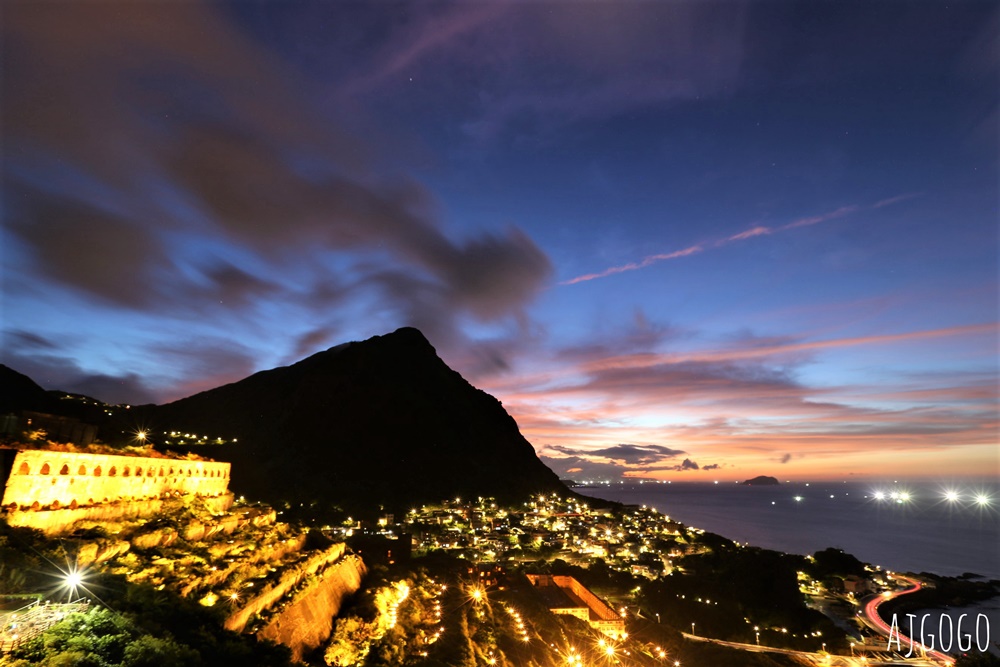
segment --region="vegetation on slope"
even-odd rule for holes
[[[95,603],[87,613],[70,615],[61,622],[20,646],[0,660],[4,667],[27,665],[74,665],[102,667],[153,665],[254,665],[281,667],[291,664],[285,648],[226,631],[222,627],[223,610],[205,607],[168,589],[160,590],[148,585],[130,583],[122,576],[95,572],[88,575],[78,595],[91,598]],[[72,561],[63,544],[30,530],[11,528],[0,522],[0,563],[5,564],[0,580],[0,592],[7,594],[30,590],[43,592],[46,599],[67,599],[68,592],[64,585],[67,564]]]

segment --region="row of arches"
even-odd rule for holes
[[[148,467],[144,470],[141,466],[137,466],[133,469],[129,466],[124,466],[121,471],[121,476],[126,477],[134,476],[141,477],[145,474],[146,477],[161,477],[179,475],[190,477],[223,478],[228,478],[228,471],[224,469],[189,468],[180,467],[176,468],[172,466],[168,468],[160,466],[158,472],[152,467]],[[31,475],[31,470],[28,462],[22,462],[18,469],[18,475]],[[53,466],[45,461],[39,471],[40,475],[52,475]],[[69,464],[65,464],[59,470],[58,475],[72,475]],[[92,469],[91,474],[96,477],[102,476],[103,470],[100,464]],[[79,476],[84,476],[88,474],[86,465],[81,464],[75,474]],[[119,473],[118,466],[111,466],[108,471],[108,477],[116,477]]]

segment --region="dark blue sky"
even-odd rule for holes
[[[6,3],[3,36],[3,206],[2,361],[44,385],[126,402],[173,399],[355,339],[410,325],[420,327],[452,366],[505,402],[529,439],[558,472],[739,477],[780,467],[789,476],[1000,473],[997,451],[998,191],[998,14],[994,3],[737,2],[189,3]]]

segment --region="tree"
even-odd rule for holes
[[[200,655],[189,647],[180,645],[170,638],[165,639],[147,635],[143,635],[134,640],[126,647],[122,663],[123,667],[182,667],[200,661]]]

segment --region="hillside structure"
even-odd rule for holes
[[[6,483],[0,507],[8,511],[73,509],[118,501],[133,501],[160,498],[171,495],[193,495],[205,497],[227,496],[231,463],[41,450],[1,450],[0,455],[0,479]]]
[[[546,605],[552,613],[572,615],[585,621],[593,628],[616,640],[624,638],[626,631],[624,620],[621,616],[586,587],[571,576],[527,574],[528,579],[545,600]]]

